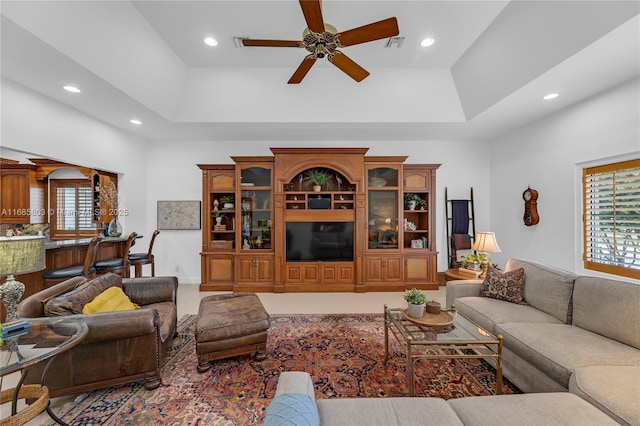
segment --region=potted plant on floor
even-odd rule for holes
[[[333,181],[333,175],[329,171],[321,169],[310,169],[306,171],[305,176],[303,181],[306,188],[312,187],[314,192],[320,192],[323,186],[328,190],[332,190],[334,186]]]
[[[424,314],[425,305],[426,301],[426,297],[424,293],[416,288],[405,291],[404,298],[408,304],[408,315],[413,318],[422,318]]]

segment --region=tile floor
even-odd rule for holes
[[[268,313],[289,313],[382,313],[384,304],[392,307],[397,306],[405,306],[402,292],[370,292],[364,293],[257,293]],[[189,314],[197,314],[201,297],[217,293],[213,292],[199,292],[199,284],[180,284],[178,291],[178,319]],[[440,285],[439,290],[425,291],[428,300],[438,300],[444,307],[445,301],[445,287]],[[52,399],[51,406],[54,412],[59,412],[64,405],[73,401],[74,395]],[[26,424],[30,426],[38,426],[50,424],[51,420],[45,412]],[[7,389],[13,387],[19,378],[17,373],[3,378],[2,389]],[[10,408],[10,404],[5,404],[0,407],[0,417],[5,418]]]

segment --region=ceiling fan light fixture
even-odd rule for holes
[[[543,100],[552,100],[558,97],[560,95],[557,93],[550,93],[544,96],[543,95]]]
[[[326,33],[333,34],[337,34],[338,32],[336,28],[332,25],[327,23],[324,23],[324,29]],[[302,37],[303,40],[308,34],[312,33],[312,32],[308,27],[303,30]]]

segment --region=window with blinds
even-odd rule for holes
[[[51,180],[51,192],[55,196],[51,198],[55,203],[51,217],[51,227],[50,232],[52,237],[80,237],[95,234],[96,226],[92,221],[92,189],[89,181],[79,180]]]
[[[583,183],[584,263],[585,269],[598,271],[636,279],[640,279],[640,159],[583,169]]]

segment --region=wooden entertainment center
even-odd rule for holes
[[[200,291],[328,292],[400,291],[415,287],[422,289],[437,289],[437,259],[435,225],[435,183],[438,164],[405,164],[406,156],[366,156],[367,148],[270,148],[274,156],[253,156],[231,157],[235,164],[199,164],[203,179],[203,214]],[[325,172],[331,181],[315,193],[308,178],[311,171]],[[417,207],[409,206],[407,201],[411,198],[418,200]]]

